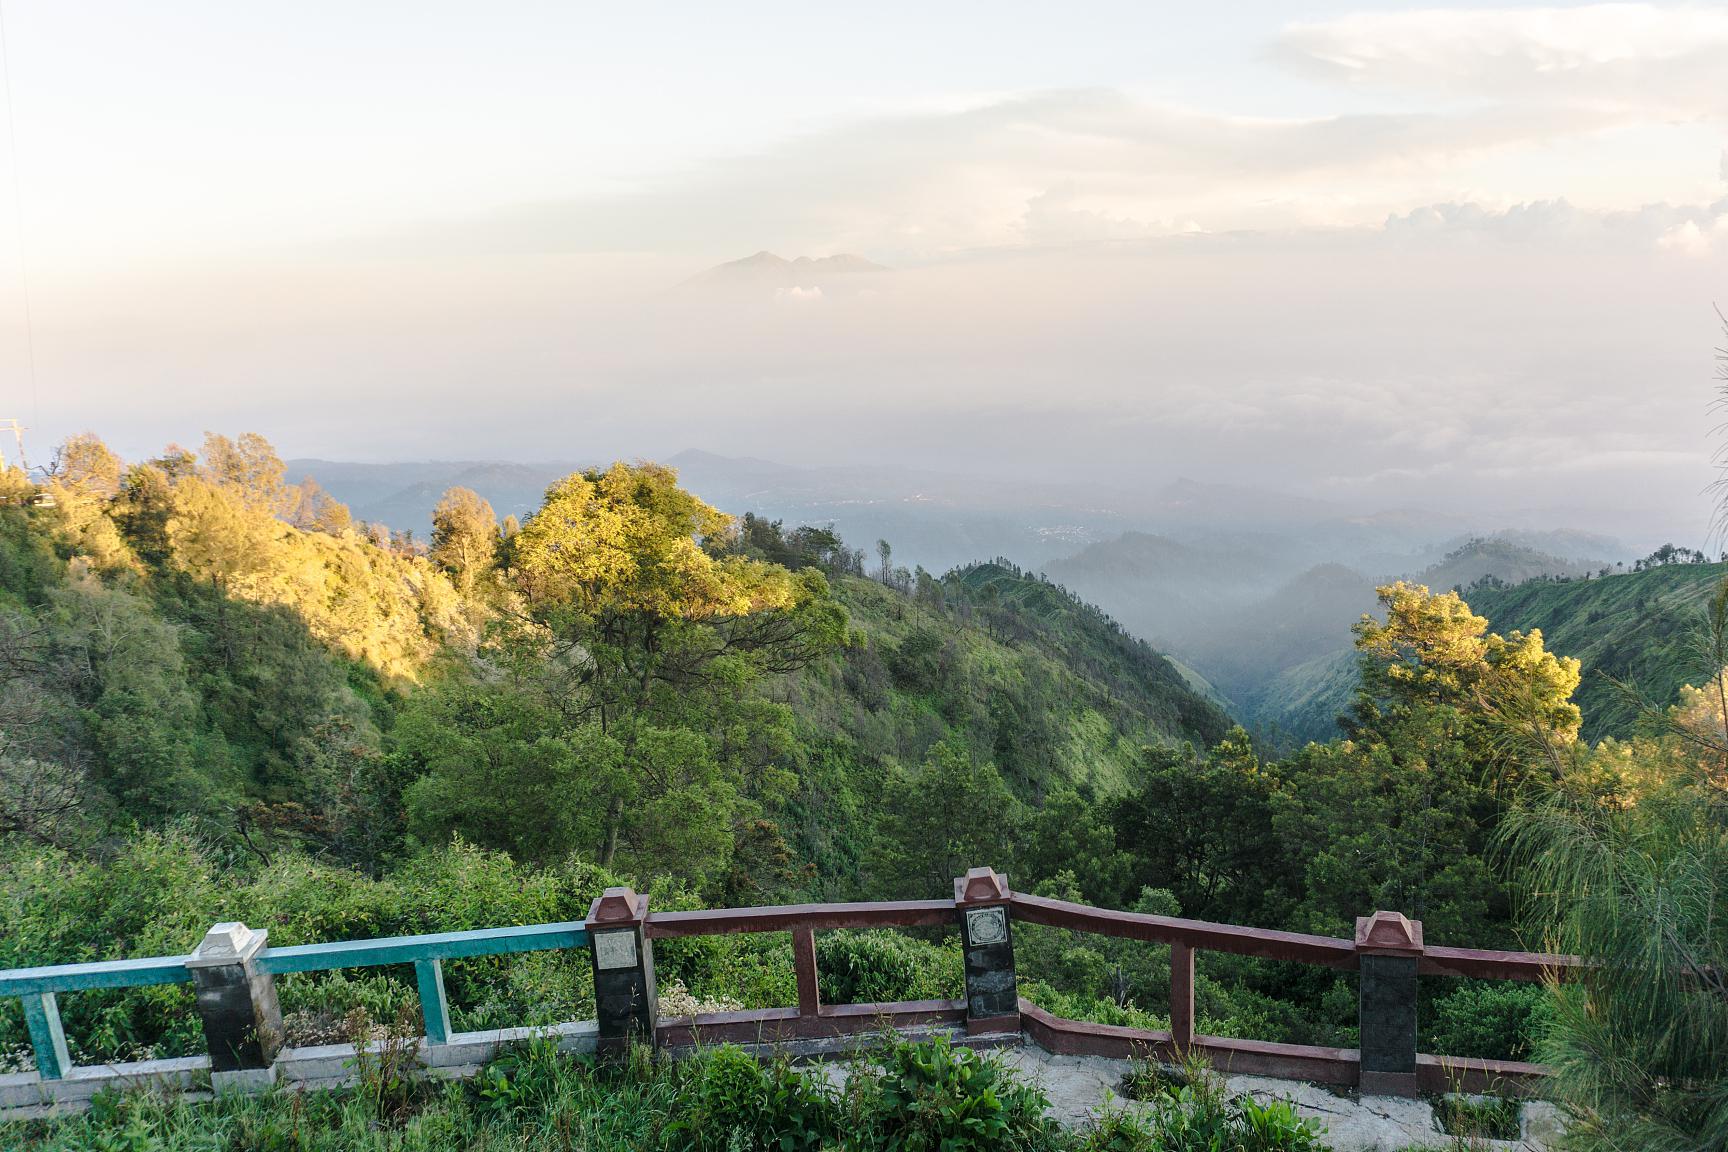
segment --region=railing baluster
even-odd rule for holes
[[[798,993],[798,1007],[801,1018],[816,1018],[820,1012],[819,981],[813,928],[802,926],[793,930],[792,935],[795,971]]]
[[[42,992],[22,996],[22,1001],[38,1074],[44,1080],[60,1080],[72,1067],[54,992]]]
[[[1195,950],[1187,942],[1175,941],[1170,946],[1170,1017],[1172,1041],[1179,1057],[1193,1045],[1195,1030]]]
[[[448,1044],[450,1037],[449,1012],[441,968],[441,960],[434,958],[417,961],[415,965],[418,988],[427,1040],[429,1044],[437,1045]]]

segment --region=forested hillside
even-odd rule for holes
[[[427,546],[360,523],[313,484],[293,485],[263,439],[208,437],[202,449],[126,465],[91,436],[68,442],[43,485],[6,473],[0,530],[0,967],[188,950],[212,921],[243,919],[281,944],[580,918],[601,887],[628,880],[665,908],[822,898],[930,897],[968,867],[991,863],[1022,889],[1114,906],[1347,936],[1361,913],[1392,907],[1424,921],[1430,941],[1488,946],[1519,944],[1513,878],[1496,867],[1495,837],[1538,781],[1575,778],[1594,795],[1639,795],[1670,745],[1621,745],[1599,760],[1579,738],[1578,667],[1527,630],[1496,632],[1459,597],[1400,583],[1382,588],[1335,683],[1348,734],[1283,755],[1253,740],[1163,656],[1063,589],[1002,559],[935,574],[894,566],[887,541],[869,559],[827,529],[724,515],[680,488],[670,468],[619,464],[562,477],[520,523],[463,488],[441,497]],[[1484,592],[1496,621],[1539,622],[1601,664],[1665,685],[1710,674],[1687,662],[1683,625],[1723,572],[1687,564],[1624,576]],[[1168,957],[1159,949],[1027,927],[1016,933],[1026,996],[1071,1017],[1155,1027],[1167,1019]],[[1203,968],[1196,991],[1208,1034],[1351,1045],[1355,999],[1338,974],[1236,959]],[[516,964],[452,963],[447,979],[458,1028],[573,1019],[593,1010],[587,966],[555,954]],[[941,943],[884,933],[824,933],[823,996],[832,1002],[955,995],[955,952]],[[74,997],[62,1006],[78,1060],[183,1053],[200,1043],[181,988]],[[790,944],[783,938],[732,937],[664,951],[665,977],[706,1004],[779,1005],[793,999]],[[1462,1056],[1528,1053],[1546,993],[1463,984],[1425,990],[1424,1046]],[[327,1039],[351,1019],[385,1019],[414,994],[391,974],[285,983],[291,1040]],[[0,1053],[24,1053],[22,1018],[0,1005]],[[1708,719],[1709,702],[1693,692],[1678,723]]]
[[[1576,698],[1586,717],[1584,732],[1589,739],[1628,735],[1636,728],[1640,696],[1660,709],[1678,702],[1682,685],[1699,683],[1698,636],[1708,603],[1728,574],[1728,563],[1645,563],[1643,570],[1585,580],[1559,582],[1536,580],[1508,587],[1479,587],[1468,592],[1469,603],[1499,630],[1541,630],[1548,648],[1580,660],[1583,676]]]
[[[1291,744],[1336,734],[1336,714],[1355,688],[1351,627],[1376,605],[1376,587],[1403,578],[1441,591],[1486,582],[1512,584],[1543,576],[1579,578],[1602,570],[1603,562],[1571,559],[1541,550],[1543,546],[1580,547],[1613,543],[1570,534],[1502,532],[1408,553],[1366,552],[1358,539],[1351,564],[1337,558],[1291,570],[1291,544],[1270,536],[1211,535],[1189,542],[1131,533],[1047,567],[1051,576],[1097,602],[1135,632],[1166,651],[1206,680],[1243,724]]]
[[[1585,716],[1583,735],[1589,740],[1633,735],[1646,708],[1663,709],[1679,703],[1682,686],[1701,682],[1698,636],[1707,604],[1728,574],[1728,564],[1687,561],[1641,562],[1633,571],[1558,580],[1534,578],[1516,584],[1489,577],[1465,590],[1466,601],[1500,633],[1539,631],[1550,651],[1580,660],[1582,678],[1575,697]],[[1351,648],[1341,646],[1283,670],[1235,701],[1256,725],[1283,741],[1324,740],[1334,735],[1356,689],[1358,654]]]
[[[935,766],[963,760],[977,788],[1001,788],[1028,806],[1061,787],[1119,794],[1146,745],[1216,742],[1229,722],[1163,659],[1092,608],[1002,562],[937,577],[886,567],[866,578],[863,557],[829,533],[746,518],[738,524],[676,490],[670,471],[620,468],[554,484],[545,515],[500,527],[486,502],[458,488],[443,501],[429,551],[361,524],[313,485],[287,485],[282,464],[262,439],[209,437],[201,457],[178,450],[128,467],[91,436],[69,442],[39,493],[12,473],[10,506],[0,509],[0,576],[8,675],[4,829],[65,848],[104,844],[130,827],[186,826],[265,859],[294,846],[374,870],[454,834],[535,862],[579,851],[602,863],[679,872],[717,896],[812,887],[857,894],[883,866],[881,790],[924,788]],[[572,559],[606,532],[633,562]],[[622,760],[661,762],[635,775]]]

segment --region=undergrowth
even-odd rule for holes
[[[508,1149],[656,1152],[890,1152],[1307,1152],[1322,1148],[1316,1131],[1282,1104],[1226,1097],[1216,1076],[1190,1071],[1185,1085],[1169,1085],[1133,1111],[1108,1112],[1083,1128],[1063,1129],[1053,1122],[1045,1096],[999,1057],[936,1041],[892,1041],[845,1064],[846,1076],[777,1059],[764,1064],[735,1046],[716,1047],[680,1060],[657,1059],[643,1052],[616,1068],[560,1052],[549,1038],[519,1045],[466,1082],[440,1082],[393,1049],[387,1037],[357,1069],[360,1086],[342,1091],[291,1092],[194,1101],[142,1091],[101,1094],[85,1115],[0,1126],[0,1145],[22,1152],[495,1152]]]

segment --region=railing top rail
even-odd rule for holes
[[[482,956],[576,947],[588,943],[585,921],[567,922],[463,931],[367,940],[344,941],[264,949],[256,961],[260,972],[280,974]]]
[[[147,986],[189,982],[191,977],[185,966],[186,956],[165,956],[0,970],[0,996],[22,996],[44,993]]]
[[[886,927],[948,926],[954,922],[955,903],[951,900],[865,902],[791,905],[728,909],[662,912],[649,911],[645,931],[650,938],[669,938],[749,932],[788,931],[796,927],[823,929]]]
[[[1355,968],[1358,956],[1353,940],[1101,908],[1015,892],[1010,898],[1018,918],[1030,923],[1109,936],[1160,942],[1182,942],[1198,949],[1345,968]],[[266,948],[255,961],[262,972],[281,974],[580,947],[588,943],[585,921],[567,922]],[[645,933],[656,938],[817,929],[947,926],[953,923],[955,906],[951,899],[810,904],[649,913]],[[0,997],[189,982],[185,955],[0,970]],[[1429,946],[1419,958],[1422,974],[1534,981],[1566,977],[1583,963],[1577,957],[1540,953]]]
[[[1017,918],[1038,924],[1117,937],[1162,942],[1182,942],[1199,949],[1282,960],[1298,961],[1348,969],[1357,965],[1357,953],[1353,940],[1148,914],[1096,908],[1092,906],[1014,892],[1011,899]]]
[[[1421,974],[1470,977],[1486,979],[1510,979],[1536,982],[1552,978],[1562,980],[1568,979],[1586,964],[1581,957],[1571,955],[1445,947],[1427,947],[1420,959],[1418,969]]]

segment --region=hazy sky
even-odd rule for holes
[[[1728,309],[1728,6],[1433,7],[1276,4],[484,4],[3,1],[15,151],[0,150],[0,393],[40,447],[88,426],[131,453],[216,430],[262,430],[291,456],[562,458],[665,455],[687,446],[801,463],[849,460],[1151,486],[1178,475],[1261,484],[1373,505],[1457,503],[1509,519],[1555,514],[1700,534],[1716,301]],[[675,287],[708,266],[767,248],[786,256],[855,252],[893,268],[869,294],[722,301]],[[24,323],[23,270],[33,289],[34,395]]]

